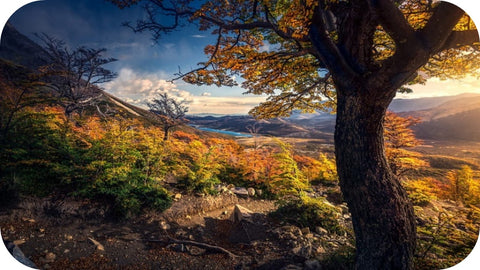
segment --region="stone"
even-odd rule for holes
[[[346,203],[341,204],[339,207],[340,207],[342,211],[342,214],[346,214],[350,213],[349,210],[349,209]]]
[[[182,194],[178,193],[177,192],[174,196],[174,200],[180,200],[182,198]]]
[[[248,196],[252,197],[255,196],[255,189],[251,187],[250,186],[247,190],[248,194]]]
[[[328,234],[328,231],[322,227],[318,226],[315,228],[315,232],[320,235],[324,235]]]
[[[164,230],[169,230],[171,227],[169,224],[164,221],[161,221],[160,224],[160,228]]]
[[[88,237],[89,240],[95,245],[97,250],[102,251],[104,251],[105,250],[103,245],[101,244],[97,241],[92,238]]]
[[[279,270],[302,270],[303,268],[303,267],[293,264],[289,264],[284,267]]]
[[[252,211],[240,205],[236,204],[234,208],[231,217],[230,215],[230,220],[234,223],[238,223],[245,220],[247,221],[251,221],[252,215],[253,214]]]
[[[44,260],[44,261],[48,263],[51,262],[55,261],[56,257],[56,255],[54,253],[50,252],[46,254]]]
[[[303,228],[301,230],[302,234],[309,234],[310,232],[310,228],[308,227]]]
[[[19,239],[21,240],[17,240],[13,241],[13,244],[18,246],[24,244],[26,241],[23,239]]]
[[[27,258],[17,245],[10,241],[5,241],[4,239],[4,243],[7,249],[11,254],[14,258],[25,265],[35,269],[39,269],[38,268],[31,260]],[[40,258],[41,260],[44,258]]]
[[[263,190],[261,189],[256,189],[256,192],[257,196],[261,197],[263,194]]]
[[[191,246],[187,248],[188,252],[192,255],[197,256],[204,254],[206,251],[206,250],[195,246]]]
[[[181,252],[185,252],[186,250],[184,245],[182,244],[172,244],[170,247],[170,249],[174,250],[172,251]]]
[[[311,259],[313,260],[308,260],[304,262],[304,270],[320,270],[322,268],[320,262],[317,260],[315,260]]]
[[[324,247],[322,246],[318,246],[315,251],[317,254],[322,254],[326,253],[326,251]]]
[[[249,196],[248,191],[246,188],[242,187],[235,187],[231,189],[230,189],[234,194],[240,197],[244,197],[245,198]]]

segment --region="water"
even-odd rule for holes
[[[228,135],[236,137],[252,137],[252,135],[251,134],[236,132],[224,130],[210,128],[202,127],[195,126],[195,128],[205,131],[214,132]]]

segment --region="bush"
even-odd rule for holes
[[[323,227],[331,233],[344,234],[346,231],[344,227],[337,221],[341,213],[339,209],[330,204],[323,198],[311,198],[304,195],[299,195],[301,196],[289,199],[280,200],[278,209],[274,212],[270,213],[272,217],[278,219],[283,220],[301,227],[309,227],[312,231],[318,226]]]
[[[14,205],[18,200],[19,198],[17,189],[14,183],[10,179],[4,178],[0,178],[0,210],[3,210]]]

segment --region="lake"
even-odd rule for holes
[[[200,130],[206,131],[219,133],[228,135],[236,137],[252,137],[252,135],[247,133],[243,133],[231,131],[216,129],[203,127],[193,126],[196,128]]]

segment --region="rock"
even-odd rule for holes
[[[31,260],[27,258],[17,245],[10,241],[4,241],[4,243],[7,249],[11,254],[14,258],[25,265],[35,269],[39,269],[38,268]]]
[[[18,246],[24,244],[26,241],[23,239],[19,239],[21,240],[17,240],[13,241],[13,244]]]
[[[69,249],[65,249],[64,252],[65,253],[69,253],[71,251]]]
[[[256,189],[256,192],[257,196],[261,197],[263,194],[263,190],[261,189]]]
[[[291,250],[292,253],[297,256],[305,258],[309,258],[311,256],[312,252],[312,245],[308,242],[296,242],[296,244]]]
[[[300,266],[292,264],[289,264],[279,270],[301,270],[304,269]]]
[[[308,227],[303,228],[301,230],[302,234],[309,234],[310,232],[310,228]]]
[[[320,235],[324,235],[328,234],[328,231],[322,227],[318,226],[315,228],[315,232]]]
[[[182,194],[178,193],[177,192],[174,196],[174,200],[176,200],[176,201],[181,199],[182,198]]]
[[[46,254],[44,258],[44,262],[49,263],[54,262],[56,258],[56,255],[54,253],[50,252]]]
[[[253,214],[252,211],[242,206],[237,204],[234,208],[232,214],[229,219],[234,223],[238,223],[245,220],[246,221],[251,221],[252,215]]]
[[[308,260],[304,262],[304,270],[320,270],[322,268],[320,262],[317,260]]]
[[[184,245],[182,244],[172,244],[171,246],[170,244],[170,249],[174,250],[172,251],[181,252],[185,252],[186,250]]]
[[[341,208],[342,212],[342,214],[346,214],[350,213],[349,210],[348,205],[347,207],[346,203],[344,203],[339,206]]]
[[[251,187],[250,186],[247,190],[248,194],[248,196],[252,197],[255,196],[255,189]]]
[[[27,221],[31,223],[35,223],[37,221],[35,219],[31,218],[22,217],[23,222],[24,221]]]
[[[176,237],[182,237],[182,238],[187,236],[187,232],[181,229],[180,229],[176,231],[175,234]]]
[[[103,245],[101,244],[97,241],[92,238],[88,237],[89,240],[95,245],[97,250],[103,251],[105,250]]]
[[[318,246],[315,251],[317,254],[322,254],[326,253],[326,250],[322,247],[324,246]]]
[[[164,221],[161,221],[160,224],[160,228],[163,230],[169,230],[171,227],[169,224]]]
[[[192,255],[197,256],[204,254],[206,251],[207,250],[194,246],[192,246],[187,248],[188,252]]]
[[[230,189],[234,194],[240,197],[244,197],[245,198],[249,196],[248,191],[246,188],[242,187],[235,187],[231,189]]]

